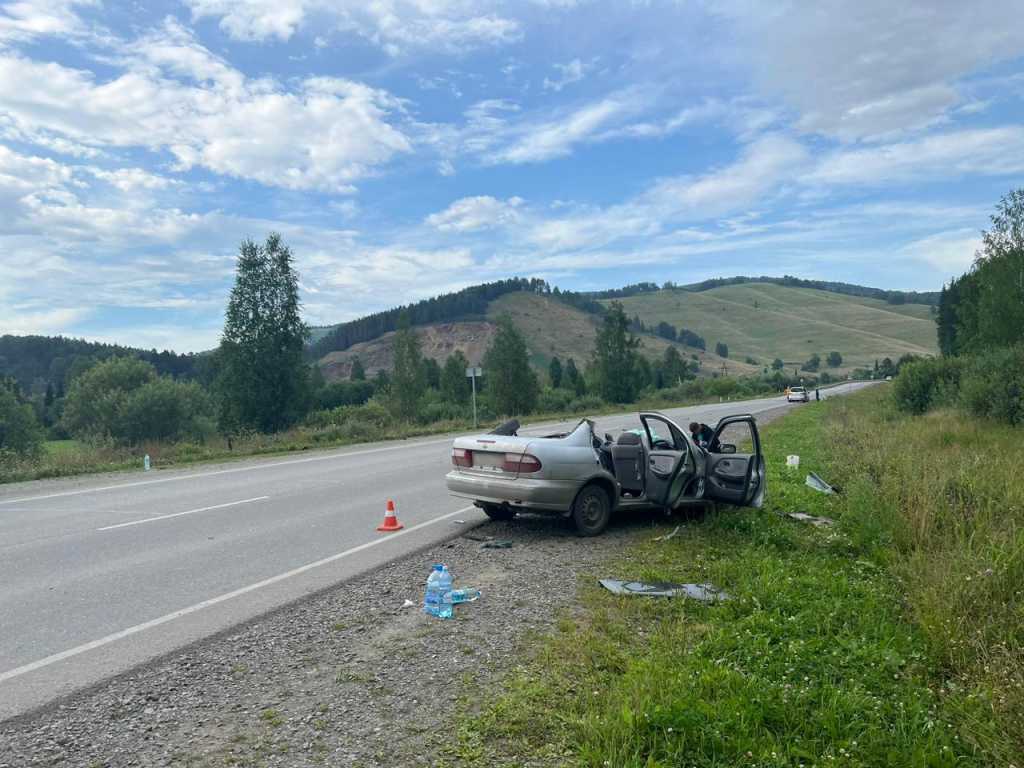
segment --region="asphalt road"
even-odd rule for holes
[[[12,717],[367,570],[444,539],[483,519],[482,513],[447,495],[443,479],[450,466],[450,436],[361,445],[343,449],[166,471],[142,472],[0,486],[0,720]],[[666,410],[680,424],[696,419],[712,424],[728,413],[756,413],[783,405],[781,397]],[[376,533],[387,498],[395,499],[404,531],[388,534]],[[599,432],[639,426],[634,413],[597,418]],[[541,434],[555,426],[549,423],[524,428],[521,434]],[[866,385],[853,383],[821,394],[840,394]]]

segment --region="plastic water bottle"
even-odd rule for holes
[[[452,605],[457,604],[471,602],[477,600],[481,595],[481,590],[474,588],[453,589],[451,595]]]
[[[435,564],[427,580],[426,587],[423,610],[430,615],[437,616],[439,615],[441,597],[440,586],[441,575],[444,569],[443,564]]]
[[[437,615],[440,618],[449,619],[453,617],[453,602],[452,597],[453,579],[451,574],[446,567],[442,564],[438,584],[440,596]]]

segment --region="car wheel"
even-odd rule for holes
[[[515,516],[517,510],[507,505],[499,505],[487,504],[482,507],[484,512],[491,520],[498,521],[511,521]]]
[[[604,531],[610,521],[611,513],[611,503],[608,495],[599,485],[588,485],[577,496],[572,509],[573,518],[579,535],[587,537],[598,535]]]

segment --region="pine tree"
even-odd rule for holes
[[[470,364],[461,350],[457,350],[447,358],[441,374],[441,390],[443,398],[448,402],[462,404],[467,403],[471,392],[471,384],[465,373]]]
[[[391,383],[391,406],[396,415],[405,419],[412,419],[417,415],[421,399],[426,388],[423,361],[419,338],[411,327],[408,315],[404,313],[399,317],[399,328],[394,341],[394,366]]]
[[[551,387],[556,389],[561,386],[563,375],[563,371],[561,363],[558,357],[553,357],[550,362],[548,371]]]
[[[620,403],[632,402],[635,394],[633,369],[639,340],[628,332],[629,321],[620,302],[613,302],[605,317],[595,343],[594,362],[601,395],[606,401]]]
[[[586,385],[584,380],[579,371],[573,358],[568,358],[564,371],[564,378],[570,388],[574,391],[577,396],[583,396],[586,392]]]
[[[364,381],[366,377],[365,369],[359,357],[357,355],[352,362],[350,376],[350,380],[355,381]]]
[[[271,233],[263,246],[246,239],[240,246],[235,283],[230,296],[219,350],[220,370],[217,387],[220,396],[222,428],[230,432],[243,426],[267,432],[279,430],[292,424],[304,415],[309,402],[309,370],[303,359],[303,348],[309,332],[301,317],[297,274],[293,267],[293,256],[277,233]]]
[[[439,390],[440,386],[441,368],[435,359],[431,358],[424,358],[423,363],[423,373],[425,386],[430,389]]]
[[[497,413],[504,415],[515,415],[528,414],[534,409],[539,391],[537,377],[530,365],[525,341],[508,316],[503,316],[498,321],[498,331],[484,358],[483,364],[487,395]]]

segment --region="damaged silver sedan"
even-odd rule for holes
[[[699,447],[689,434],[661,413],[645,411],[639,414],[641,428],[598,438],[593,420],[584,419],[568,433],[538,437],[518,436],[518,422],[511,422],[489,434],[455,439],[452,450],[452,471],[445,477],[449,493],[471,500],[492,519],[511,520],[518,511],[556,512],[571,515],[581,536],[594,536],[605,530],[614,511],[653,507],[671,510],[691,503],[720,502],[736,506],[762,507],[766,489],[765,465],[755,418],[748,414],[724,417],[717,425],[707,449]]]

